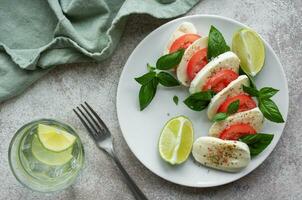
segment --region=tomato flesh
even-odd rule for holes
[[[256,130],[251,126],[248,124],[234,124],[236,125],[232,125],[224,130],[224,131],[220,133],[219,137],[220,139],[229,140],[237,140],[241,137],[246,135],[255,134],[256,134]]]
[[[233,102],[237,100],[239,100],[239,108],[237,112],[241,112],[249,110],[255,108],[257,106],[255,102],[252,98],[252,97],[246,94],[240,94],[235,96],[227,98],[225,102],[221,104],[217,112],[225,112],[226,114],[229,105]]]
[[[217,93],[226,87],[229,83],[238,78],[239,75],[237,73],[232,70],[226,69],[219,71],[210,78],[208,80],[205,85],[202,89],[204,91],[211,90]]]
[[[193,42],[202,37],[196,34],[186,34],[184,35],[183,35],[176,39],[172,44],[169,50],[169,53],[172,53],[178,50],[183,48],[184,49],[188,48]]]
[[[190,81],[192,81],[195,77],[198,72],[208,63],[207,60],[207,47],[196,52],[190,59],[187,66],[187,74]]]

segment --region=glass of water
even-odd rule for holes
[[[26,124],[17,131],[12,140],[9,147],[9,161],[12,172],[18,181],[25,186],[31,189],[42,192],[50,192],[63,189],[69,186],[73,183],[83,166],[84,160],[84,152],[82,144],[79,137],[76,133],[73,128],[63,123],[49,119],[42,119]],[[56,130],[60,132],[64,132],[70,136],[66,139],[72,138],[73,139],[71,144],[61,151],[52,151],[44,145],[38,134],[38,130],[41,125],[44,127],[49,127],[46,130],[46,138],[53,143],[49,144],[56,145],[56,148],[60,148],[60,145],[64,143],[60,137],[56,138],[55,137],[51,138],[52,135],[47,133],[48,130]]]

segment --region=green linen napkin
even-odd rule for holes
[[[1,0],[0,5],[0,102],[1,102],[20,93],[31,84],[49,71],[54,66],[62,64],[93,61],[101,61],[110,56],[115,48],[122,33],[128,15],[134,13],[138,14],[145,13],[158,18],[171,18],[185,13],[200,0],[87,0]]]

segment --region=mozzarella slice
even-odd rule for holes
[[[249,148],[245,143],[239,141],[223,140],[218,138],[210,137],[200,137],[194,142],[192,152],[194,158],[201,164],[206,166],[224,171],[231,172],[236,172],[241,170],[247,166],[251,160]]]
[[[219,137],[220,133],[224,131],[227,128],[233,125],[238,124],[248,124],[256,130],[256,132],[260,132],[263,126],[264,118],[263,114],[262,113],[257,106],[256,108],[242,112],[240,112],[230,116],[225,120],[213,123],[209,130],[209,136],[215,137]]]
[[[228,97],[232,97],[238,95],[242,93],[244,93],[242,85],[249,86],[250,84],[248,77],[245,75],[240,75],[236,80],[232,81],[229,85],[219,92],[212,98],[210,103],[208,107],[207,114],[209,119],[212,120],[215,115],[216,114],[219,107]]]
[[[191,83],[190,86],[189,90],[191,94],[198,92],[200,92],[204,86],[207,82],[209,78],[222,69],[228,69],[232,70],[238,74],[239,70],[239,68],[240,60],[236,54],[230,51],[222,54],[215,58],[211,61],[200,71],[197,74]]]
[[[185,86],[189,86],[190,82],[190,81],[187,74],[187,66],[189,61],[194,54],[198,51],[202,49],[207,48],[208,42],[208,37],[202,37],[191,44],[185,51],[181,61],[178,67],[177,68],[177,77],[180,82]]]
[[[169,52],[169,50],[174,41],[181,36],[187,34],[197,34],[197,31],[195,27],[192,23],[188,22],[183,22],[174,32],[169,40],[167,45],[164,51],[164,54],[168,54]]]

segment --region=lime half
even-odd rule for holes
[[[39,139],[44,147],[48,150],[56,152],[60,152],[65,150],[71,147],[74,143],[76,139],[77,138],[73,135],[63,130],[59,129],[58,128],[42,124],[39,124],[38,127],[38,135]]]
[[[185,161],[188,157],[191,151],[192,146],[193,142],[193,126],[191,122],[188,118],[183,116],[181,116],[170,119],[164,127],[161,133],[158,146],[160,155],[163,159],[171,164],[179,164]]]
[[[73,156],[72,155],[72,148],[68,148],[67,150],[60,152],[56,152],[50,151],[44,148],[40,142],[37,136],[35,135],[32,142],[32,153],[35,158],[41,162],[48,165],[62,165],[70,161]]]
[[[265,48],[262,40],[258,34],[254,31],[250,29],[244,28],[240,29],[234,33],[232,41],[232,51],[237,54],[241,61],[241,66],[244,71],[248,74],[252,76],[255,76],[262,68],[264,64],[265,56]]]

